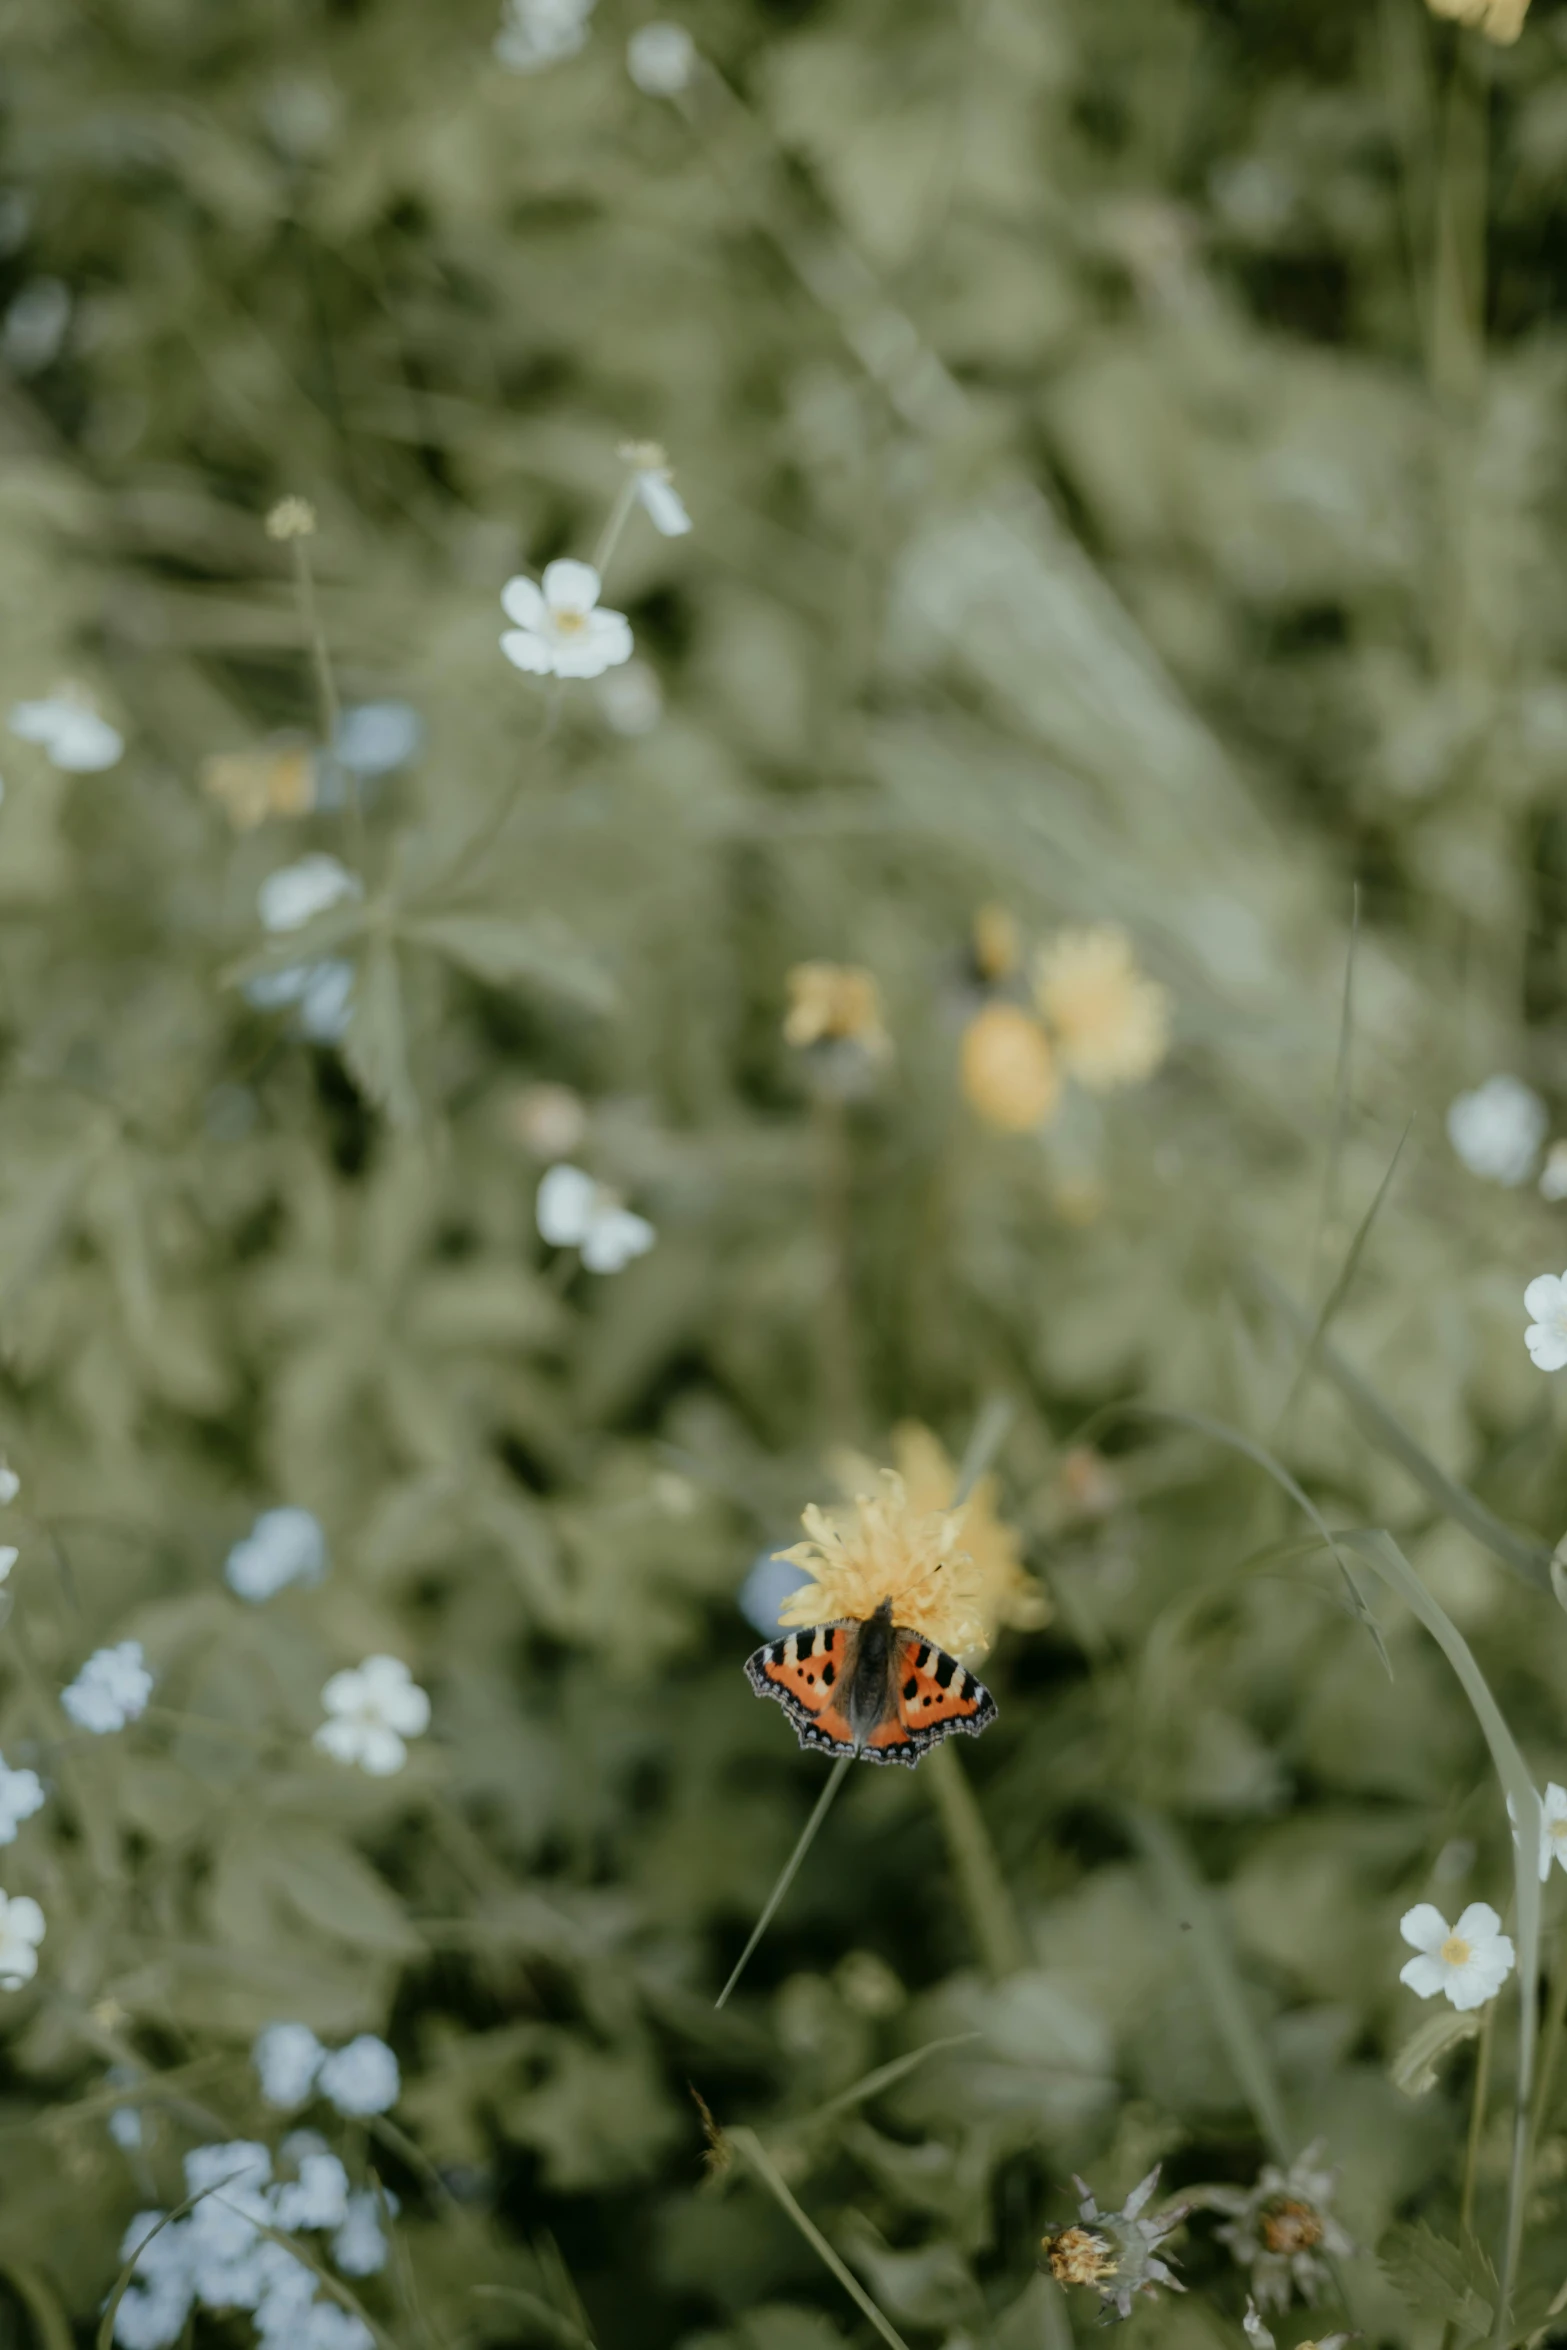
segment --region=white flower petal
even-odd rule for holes
[[[563,613],[587,613],[597,605],[601,589],[600,575],[592,565],[575,559],[563,558],[546,565],[541,582],[544,601],[552,615]]]
[[[599,1273],[614,1273],[651,1249],[656,1239],[655,1229],[647,1220],[627,1210],[615,1210],[595,1220],[582,1245],[582,1261],[589,1270]]]
[[[541,1180],[536,1201],[536,1223],[541,1236],[552,1247],[580,1247],[593,1223],[598,1187],[584,1171],[564,1161],[549,1169]]]
[[[1538,1322],[1528,1326],[1525,1332],[1525,1344],[1535,1365],[1548,1373],[1567,1368],[1567,1335]]]
[[[1499,1936],[1502,1921],[1496,1910],[1489,1904],[1482,1901],[1469,1904],[1458,1918],[1454,1930],[1459,1937],[1474,1946]]]
[[[650,470],[637,472],[636,485],[640,500],[655,528],[662,535],[673,537],[688,534],[692,528],[691,517],[667,473]]]
[[[502,588],[500,600],[505,613],[518,629],[531,632],[539,632],[547,623],[547,607],[544,595],[538,583],[526,574],[519,574],[508,580]]]
[[[554,657],[552,646],[532,631],[515,630],[504,633],[499,641],[503,654],[511,664],[527,674],[546,675],[553,673]]]
[[[1449,1971],[1437,1957],[1423,1954],[1409,1960],[1400,1971],[1400,1980],[1423,1998],[1429,1998],[1445,1990]]]
[[[1447,1922],[1433,1904],[1422,1902],[1405,1913],[1400,1922],[1400,1932],[1404,1940],[1422,1953],[1430,1954],[1438,1950],[1449,1934]]]

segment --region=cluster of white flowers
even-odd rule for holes
[[[328,1564],[324,1532],[312,1513],[302,1508],[285,1506],[260,1513],[247,1537],[232,1546],[224,1567],[225,1581],[239,1597],[259,1605],[292,1583],[315,1584],[322,1580]]]
[[[1452,1928],[1432,1903],[1419,1903],[1402,1917],[1400,1928],[1403,1938],[1418,1954],[1402,1967],[1399,1978],[1422,1999],[1442,1993],[1457,2010],[1469,2010],[1483,2005],[1497,1993],[1516,1961],[1512,1940],[1501,1931],[1501,1918],[1491,1905],[1481,1902],[1468,1905]]]
[[[375,2036],[364,2033],[337,2050],[327,2050],[307,2024],[283,2021],[266,2027],[253,2045],[252,2058],[265,2100],[283,2111],[297,2108],[313,2095],[321,2095],[346,2118],[362,2118],[387,2112],[400,2095],[400,2071],[392,2048]]]
[[[1464,1166],[1476,1176],[1513,1188],[1525,1182],[1532,1171],[1549,1124],[1547,1106],[1533,1089],[1512,1075],[1497,1073],[1473,1091],[1459,1095],[1449,1107],[1446,1124],[1450,1143]]]
[[[356,1765],[372,1776],[389,1776],[401,1771],[407,1760],[406,1740],[423,1734],[430,1721],[430,1701],[425,1691],[412,1681],[408,1666],[394,1657],[380,1655],[367,1658],[359,1667],[334,1674],[322,1690],[322,1701],[329,1718],[314,1734],[315,1747],[346,1764]]]
[[[253,976],[244,987],[245,1000],[258,1010],[296,1007],[300,1032],[311,1042],[326,1044],[340,1041],[349,1024],[354,974],[351,963],[333,956]],[[258,909],[263,927],[274,936],[293,932],[339,904],[362,895],[361,881],[335,857],[317,851],[269,875],[258,891]]]
[[[372,2350],[374,2337],[363,2321],[320,2292],[313,2267],[262,2230],[327,2234],[337,2267],[346,2276],[368,2276],[385,2264],[386,2246],[380,2223],[382,2198],[368,2191],[353,2192],[342,2162],[312,2133],[298,2132],[280,2150],[288,2175],[274,2177],[272,2154],[263,2144],[242,2141],[204,2145],[185,2155],[187,2191],[200,2199],[186,2216],[171,2221],[160,2211],[144,2211],[131,2220],[120,2254],[135,2267],[115,2315],[113,2338],[124,2350],[164,2350],[182,2337],[195,2309],[252,2314],[258,2340],[270,2350]]]
[[[53,767],[67,773],[103,772],[117,764],[124,751],[124,739],[81,693],[62,688],[49,698],[16,704],[9,713],[8,724],[13,735],[41,746]]]
[[[129,1639],[94,1653],[81,1668],[73,1682],[62,1692],[61,1703],[68,1716],[81,1729],[98,1736],[118,1731],[144,1713],[153,1685],[153,1676],[146,1666],[142,1644]]]
[[[617,1195],[577,1167],[562,1162],[550,1168],[540,1182],[536,1202],[536,1222],[541,1237],[552,1247],[579,1249],[583,1266],[596,1273],[614,1273],[652,1248],[657,1237],[654,1227],[645,1219],[626,1209]]]
[[[492,47],[497,61],[510,71],[527,74],[539,72],[578,53],[584,47],[595,0],[504,0],[501,23]]]

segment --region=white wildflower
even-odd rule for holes
[[[515,666],[527,673],[588,680],[629,659],[633,648],[632,632],[624,614],[598,607],[601,584],[598,572],[585,562],[563,559],[547,565],[539,583],[520,573],[505,584],[501,597],[504,612],[517,625],[500,638],[502,651]]]
[[[1552,1782],[1547,1784],[1540,1811],[1539,1848],[1539,1875],[1542,1882],[1548,1879],[1553,1858],[1567,1871],[1567,1788]]]
[[[311,2093],[326,2052],[312,2030],[301,2022],[276,2022],[263,2029],[252,2046],[251,2055],[263,2096],[268,2103],[285,2110],[302,2104]]]
[[[40,745],[55,769],[70,773],[100,773],[116,765],[125,750],[123,736],[84,698],[62,689],[50,698],[16,704],[9,713],[8,726],[20,738]]]
[[[326,1572],[327,1556],[324,1532],[311,1511],[286,1505],[260,1513],[249,1534],[230,1549],[224,1570],[225,1581],[238,1596],[254,1603],[264,1602],[292,1583],[317,1584]]]
[[[659,21],[639,28],[628,40],[626,62],[631,81],[646,95],[674,97],[689,88],[696,61],[696,50],[691,34],[681,25],[667,21]]]
[[[423,744],[424,726],[419,714],[410,705],[397,699],[356,705],[343,712],[331,748],[337,763],[355,776],[370,779],[392,773],[416,757]]]
[[[20,1554],[18,1548],[12,1545],[0,1545],[0,1586],[6,1581]]]
[[[7,1506],[16,1499],[20,1491],[21,1482],[19,1476],[4,1462],[0,1460],[0,1506]]]
[[[374,2337],[362,2320],[336,2303],[322,2299],[311,2304],[306,2326],[300,2335],[290,2342],[288,2350],[374,2350]]]
[[[362,2034],[324,2059],[316,2082],[321,2093],[346,2117],[362,2117],[387,2112],[400,2095],[400,2072],[395,2054],[386,2043],[374,2035]]]
[[[337,957],[290,967],[280,971],[259,973],[244,984],[244,999],[258,1010],[272,1010],[295,1004],[298,1008],[298,1029],[311,1043],[336,1044],[347,1031],[351,1014],[354,971],[352,963]]]
[[[15,1840],[19,1824],[37,1812],[45,1802],[45,1790],[37,1774],[29,1768],[11,1769],[0,1755],[0,1845],[7,1845]]]
[[[1542,1370],[1553,1372],[1567,1367],[1567,1272],[1561,1276],[1545,1275],[1537,1277],[1528,1284],[1524,1293],[1525,1309],[1533,1318],[1525,1332],[1525,1342],[1532,1360]]]
[[[1226,2224],[1215,2230],[1216,2240],[1226,2245],[1236,2263],[1249,2272],[1249,2282],[1262,2308],[1287,2309],[1295,2291],[1310,2302],[1331,2282],[1331,2259],[1350,2257],[1356,2247],[1332,2213],[1338,2173],[1319,2167],[1324,2144],[1316,2140],[1287,2167],[1266,2163],[1250,2189],[1218,2186],[1205,2191],[1208,2205],[1230,2215]]]
[[[588,22],[596,0],[504,0],[501,27],[494,39],[493,52],[498,62],[511,71],[526,74],[539,72],[580,52],[587,40]]]
[[[339,2228],[346,2222],[349,2210],[349,2185],[347,2173],[338,2157],[327,2150],[306,2152],[298,2158],[296,2180],[282,2182],[273,2193],[273,2224],[286,2231]]]
[[[1402,1967],[1399,1979],[1424,1999],[1443,1993],[1457,2010],[1480,2007],[1497,1993],[1515,1963],[1512,1939],[1501,1932],[1501,1919],[1492,1906],[1482,1902],[1468,1905],[1452,1929],[1432,1903],[1418,1904],[1404,1915],[1399,1928],[1403,1937],[1419,1954]]]
[[[405,1740],[421,1735],[429,1725],[430,1703],[426,1692],[413,1682],[406,1663],[388,1656],[372,1656],[359,1667],[332,1675],[322,1692],[322,1703],[331,1718],[314,1733],[316,1747],[347,1764],[356,1764],[375,1777],[400,1772],[408,1758]]]
[[[659,533],[671,537],[688,534],[692,527],[691,518],[673,482],[663,447],[655,443],[629,443],[622,446],[620,456],[632,469],[635,494]]]
[[[113,2142],[123,2151],[128,2153],[139,2151],[145,2143],[145,2127],[141,2111],[132,2105],[114,2108],[107,2117],[106,2128]]]
[[[38,1962],[37,1948],[46,1933],[46,1922],[39,1904],[29,1896],[7,1896],[0,1893],[0,1989],[16,1990],[36,1974]]]
[[[346,2276],[358,2278],[379,2273],[386,2264],[388,2246],[382,2226],[382,2197],[370,2191],[360,2191],[350,2197],[346,2219],[332,2240],[332,2257],[339,2270]],[[394,2213],[397,2208],[395,2198],[385,2192],[385,2207]]]
[[[1447,1131],[1453,1150],[1472,1174],[1511,1187],[1527,1181],[1550,1123],[1545,1104],[1534,1090],[1512,1075],[1497,1074],[1474,1091],[1457,1096],[1447,1112]]]
[[[61,1696],[62,1707],[79,1728],[99,1736],[117,1731],[144,1713],[153,1685],[153,1676],[146,1667],[141,1643],[129,1640],[93,1653]]]
[[[269,875],[258,890],[258,909],[263,927],[273,934],[293,931],[345,900],[362,895],[360,882],[335,856],[317,851]]]
[[[656,1231],[648,1221],[626,1209],[617,1195],[575,1166],[563,1162],[549,1169],[540,1182],[536,1203],[536,1223],[541,1236],[550,1246],[578,1248],[584,1265],[595,1273],[615,1273],[653,1247]]]

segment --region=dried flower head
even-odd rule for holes
[[[874,975],[862,966],[809,962],[792,967],[786,979],[790,1002],[783,1026],[784,1041],[800,1050],[823,1044],[852,1043],[874,1057],[883,1057],[892,1049],[883,1024],[880,992]]]
[[[1140,972],[1129,937],[1117,924],[1063,931],[1036,955],[1034,974],[1035,998],[1053,1033],[1058,1053],[1068,1073],[1093,1092],[1144,1081],[1161,1063],[1168,1048],[1169,1004],[1166,990]]]
[[[1185,2291],[1159,2250],[1186,2216],[1186,2205],[1175,2205],[1149,2218],[1142,2216],[1158,2182],[1158,2165],[1136,2186],[1119,2212],[1100,2214],[1094,2195],[1082,2179],[1074,2176],[1081,2224],[1044,2238],[1045,2256],[1058,2282],[1090,2287],[1123,2318],[1130,2316],[1133,2298],[1139,2293],[1153,2299],[1160,2285],[1174,2291]]]
[[[1031,1132],[1047,1122],[1059,1104],[1061,1081],[1051,1044],[1039,1023],[1018,1005],[996,1001],[983,1007],[968,1024],[963,1034],[960,1061],[963,1091],[971,1106],[986,1123],[1005,1132]]]
[[[1331,2212],[1338,2174],[1321,2166],[1322,2142],[1317,2141],[1287,2167],[1266,2164],[1250,2189],[1213,2187],[1204,2198],[1213,2207],[1232,2215],[1214,2234],[1248,2273],[1248,2287],[1262,2309],[1286,2309],[1295,2293],[1310,2303],[1330,2280],[1329,2257],[1348,2257],[1356,2247]]]
[[[1427,0],[1432,13],[1479,31],[1492,42],[1501,45],[1510,45],[1519,39],[1528,10],[1530,0]]]
[[[250,751],[211,755],[201,765],[202,790],[224,808],[235,831],[251,831],[271,816],[290,817],[307,814],[315,804],[316,762],[311,748],[302,742],[282,742]]]
[[[1017,923],[1008,909],[997,902],[988,902],[978,908],[973,918],[972,935],[972,959],[976,973],[985,982],[992,985],[1007,979],[1019,968],[1021,948]]]
[[[1048,1622],[1053,1612],[1048,1595],[1023,1566],[1021,1539],[998,1513],[999,1479],[989,1473],[975,1482],[962,1506],[962,1546],[978,1579],[977,1602],[987,1622],[987,1646],[1000,1626],[1035,1630]],[[919,1422],[902,1422],[892,1433],[893,1462],[912,1510],[934,1514],[951,1509],[957,1481],[956,1467],[939,1439]]]
[[[911,1503],[901,1479],[892,1471],[882,1471],[878,1491],[858,1497],[850,1507],[827,1511],[813,1504],[802,1515],[807,1539],[779,1554],[810,1577],[778,1610],[781,1624],[807,1625],[842,1619],[867,1620],[889,1599],[895,1621],[957,1655],[984,1649],[987,1628],[980,1602],[981,1577],[962,1543],[966,1511],[921,1511]]]
[[[309,501],[300,496],[292,495],[283,498],[268,513],[265,524],[267,535],[274,540],[282,542],[306,538],[315,534],[317,527],[316,513]]]

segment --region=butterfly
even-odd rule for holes
[[[913,1630],[893,1624],[891,1601],[884,1600],[871,1618],[848,1619],[801,1630],[757,1649],[744,1668],[756,1692],[782,1703],[802,1745],[881,1764],[915,1765],[924,1752],[955,1732],[978,1735],[994,1720],[997,1710],[992,1694],[954,1658]]]

